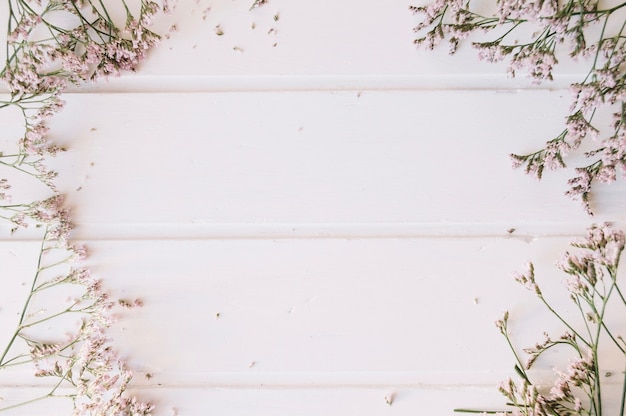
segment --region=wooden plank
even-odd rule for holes
[[[531,82],[523,73],[513,80],[506,78],[506,63],[491,64],[478,61],[476,51],[471,48],[471,37],[453,58],[448,55],[448,45],[444,44],[434,51],[418,51],[412,43],[416,36],[412,30],[419,20],[408,10],[409,4],[417,4],[421,1],[389,0],[385,2],[348,0],[341,1],[323,0],[307,3],[276,0],[260,8],[249,11],[252,0],[221,1],[199,0],[191,2],[179,2],[173,14],[161,16],[155,20],[155,30],[167,36],[136,74],[90,87],[92,91],[179,90],[192,88],[208,90],[228,88],[240,89],[242,84],[258,88],[259,83],[268,88],[301,88],[307,85],[319,88],[409,88],[534,88]],[[587,72],[586,67],[570,60],[565,52],[559,58],[560,64],[555,71],[556,82],[544,84],[546,88],[565,87],[584,78]],[[7,21],[8,7],[3,4],[0,8],[0,21]],[[177,27],[173,33],[167,33],[172,26]],[[0,42],[7,36],[3,32]]]
[[[331,415],[356,414],[370,416],[390,413],[401,415],[412,415],[423,412],[435,416],[450,416],[455,406],[472,405],[476,403],[491,405],[499,405],[497,394],[492,389],[478,388],[449,390],[424,388],[420,389],[392,388],[359,389],[349,388],[333,389],[271,389],[266,388],[246,389],[157,389],[162,406],[154,415],[172,416],[177,415],[202,415],[212,412],[227,416],[264,415],[302,416],[326,414]],[[392,402],[391,406],[386,403],[391,396]]]
[[[464,233],[464,227],[495,225],[488,232],[541,224],[533,230],[578,233],[590,220],[578,204],[563,196],[567,179],[574,171],[549,172],[541,183],[509,167],[508,152],[531,152],[562,129],[554,120],[567,113],[568,93],[541,91],[500,94],[495,92],[424,91],[420,92],[371,92],[360,94],[345,92],[77,95],[67,96],[68,108],[53,121],[52,135],[72,149],[55,161],[76,220],[86,238],[124,226],[119,232],[133,234],[133,227],[191,225],[192,230],[204,226],[281,224],[285,227],[373,224],[393,224],[430,228],[429,233]],[[623,183],[596,187],[597,220],[624,220]]]
[[[334,88],[351,87],[359,84],[373,89],[382,82],[386,87],[415,88],[533,88],[532,82],[523,74],[513,80],[506,78],[506,63],[492,64],[478,61],[476,52],[471,46],[471,37],[453,58],[448,55],[448,45],[444,44],[435,51],[416,50],[413,41],[416,37],[412,30],[419,20],[408,10],[408,5],[419,1],[392,0],[386,2],[346,0],[341,2],[323,0],[308,4],[275,0],[263,7],[249,11],[250,0],[180,2],[173,14],[156,20],[157,30],[164,34],[173,24],[176,28],[142,67],[139,76],[125,82],[100,85],[101,90],[120,88],[125,91],[133,91],[137,88],[181,88],[190,77],[198,88],[219,89],[229,84],[229,80],[254,85],[253,77],[267,88],[285,88],[289,83],[296,88],[306,85],[326,85]],[[546,83],[547,88],[564,87],[585,77],[587,70],[563,54],[555,71],[556,83]]]
[[[494,410],[506,410],[505,399],[499,394],[494,386],[459,387],[453,388],[407,388],[403,387],[341,388],[252,388],[205,388],[201,387],[175,388],[162,386],[148,390],[144,388],[134,388],[129,392],[144,400],[152,401],[156,406],[153,416],[200,416],[212,413],[228,416],[293,416],[304,416],[357,414],[367,416],[377,416],[382,414],[405,415],[426,414],[436,416],[452,416],[454,408],[468,408]],[[65,416],[71,413],[65,402],[53,400],[45,400],[32,406],[15,409],[11,415],[46,416]],[[13,400],[23,397],[30,397],[27,391],[12,391]],[[619,403],[604,403],[607,409],[618,411]],[[392,399],[391,405],[387,404],[388,398]]]
[[[132,389],[129,393],[155,404],[154,416],[198,416],[214,413],[227,416],[262,415],[301,415],[299,416],[326,414],[335,415],[346,414],[377,415],[386,412],[403,415],[415,414],[416,411],[423,411],[433,415],[451,415],[454,406],[479,405],[498,405],[502,402],[493,388],[483,387],[448,389],[426,388],[413,389],[407,388],[314,388],[281,389],[267,388],[207,388],[199,387],[179,388],[162,386],[147,390],[141,387]],[[68,416],[71,412],[71,405],[67,399],[47,399],[24,407],[20,407],[11,410],[11,415],[46,416]],[[9,405],[46,393],[45,389],[30,388],[22,390],[14,389],[9,391],[0,389],[0,393],[3,397],[0,405]],[[391,406],[386,403],[390,397],[392,401]]]
[[[257,384],[315,384],[326,385],[371,383],[390,384],[471,384],[477,382],[496,382],[512,369],[511,355],[493,323],[507,309],[511,311],[515,338],[531,344],[541,339],[544,331],[560,334],[559,324],[542,311],[533,295],[511,280],[512,272],[521,268],[525,259],[533,259],[546,296],[554,300],[554,306],[568,314],[576,311],[561,287],[563,276],[552,264],[567,247],[565,238],[541,238],[531,242],[513,238],[430,238],[426,239],[317,240],[274,240],[104,241],[91,243],[93,269],[118,296],[133,299],[139,296],[145,303],[144,308],[121,315],[116,337],[123,340],[134,369],[154,374],[156,380],[204,385]]]
[[[510,279],[510,271],[519,267],[522,258],[534,258],[546,294],[556,295],[561,277],[550,264],[566,246],[565,238],[540,238],[533,241],[511,236],[507,238],[339,239],[103,241],[89,242],[92,268],[114,294],[127,299],[142,298],[146,305],[141,309],[122,313],[114,332],[116,344],[137,374],[134,390],[144,398],[157,400],[160,409],[155,415],[183,414],[202,415],[209,407],[223,414],[315,414],[324,409],[334,415],[366,408],[361,414],[376,414],[387,407],[376,404],[387,395],[396,394],[390,411],[405,413],[419,411],[445,415],[456,407],[500,404],[494,385],[511,374],[512,358],[492,323],[506,308],[512,311],[514,333],[523,340],[537,340],[543,330],[556,330],[558,326],[537,310],[532,296]],[[22,389],[15,384],[41,386],[49,381],[11,370],[2,374],[0,394],[5,404],[40,391],[38,386]],[[36,243],[4,242],[1,252],[22,248],[12,262],[2,261],[9,276],[22,267],[28,275],[28,257],[36,253]],[[3,313],[10,313],[11,304],[18,308],[21,279],[13,279],[3,292],[12,302],[3,301]],[[68,414],[60,403],[44,402],[46,407],[27,407],[23,414]],[[569,309],[567,299],[561,298],[554,306]]]

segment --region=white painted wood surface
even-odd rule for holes
[[[416,52],[412,44],[413,19],[404,0],[290,2],[278,0],[248,12],[249,0],[181,1],[174,14],[157,23],[161,28],[178,27],[136,74],[67,93],[65,110],[53,120],[51,135],[71,150],[53,161],[77,223],[76,237],[91,248],[90,266],[112,292],[123,297],[142,297],[146,307],[124,314],[115,328],[116,343],[138,373],[133,391],[158,405],[155,415],[432,415],[450,415],[455,407],[496,407],[503,403],[494,385],[511,374],[513,360],[493,324],[506,308],[511,311],[516,333],[529,346],[545,331],[560,328],[536,307],[533,297],[512,281],[511,274],[533,259],[549,293],[557,297],[561,276],[553,266],[572,236],[582,234],[592,220],[625,223],[624,184],[597,188],[596,218],[590,219],[577,204],[562,196],[571,171],[550,174],[540,183],[511,169],[507,153],[532,151],[561,130],[569,103],[568,83],[585,71],[566,63],[553,85],[532,86],[525,79],[507,80],[502,67],[477,63],[471,50],[451,59],[442,51]],[[29,233],[0,241],[10,288],[2,293],[1,311],[9,317],[19,306],[19,289],[37,244]],[[6,403],[40,389],[24,374],[15,374],[14,383],[0,386],[0,395]],[[66,415],[69,410],[46,403],[22,414]],[[570,310],[565,296],[556,304]],[[217,24],[225,35],[214,34]]]

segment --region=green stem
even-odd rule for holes
[[[25,329],[35,326],[53,319],[67,313],[80,313],[85,311],[79,310],[72,310],[71,308],[77,304],[78,303],[74,303],[73,305],[62,311],[51,315],[34,322],[27,324],[22,325],[21,328],[22,330]]]
[[[15,341],[18,337],[23,328],[23,323],[29,306],[33,296],[35,292],[34,291],[40,272],[41,265],[43,256],[43,251],[46,239],[47,231],[46,232],[42,241],[37,263],[37,271],[34,276],[29,295],[28,295],[24,305],[21,312],[17,327],[8,343],[5,348],[0,358],[0,367],[2,367],[5,358],[12,347]]]
[[[598,323],[596,327],[596,331],[595,338],[592,345],[592,352],[594,359],[594,371],[595,375],[594,382],[594,389],[591,397],[597,412],[596,414],[602,416],[602,397],[601,392],[600,369],[598,353],[598,348],[600,341],[600,337],[602,330],[607,305],[613,291],[615,284],[613,283],[609,289],[605,296],[601,296],[602,304],[599,315],[597,314]],[[592,306],[594,313],[598,313],[595,307]]]
[[[619,415],[622,416],[626,416],[626,412],[625,414],[626,408],[626,364],[625,366],[624,373],[624,377],[622,387],[622,394],[620,410]]]
[[[43,396],[42,396],[22,402],[9,406],[1,408],[0,407],[0,412],[2,412],[10,410],[30,404],[35,403],[42,400],[47,399],[51,397],[54,397],[52,392],[51,392],[47,394]]]
[[[43,271],[53,268],[62,264],[68,263],[66,262],[73,257],[71,256],[73,255],[69,255],[65,258],[57,262],[41,267],[40,272]],[[35,288],[35,292],[36,291],[42,286],[46,284],[46,281],[39,286],[40,287]]]
[[[5,368],[19,365],[31,362],[33,361],[29,354],[20,354],[6,361],[0,368],[0,370],[5,369]],[[18,360],[25,357],[29,357],[28,360],[23,361],[15,362],[14,361]]]
[[[566,321],[562,317],[557,311],[553,309],[551,305],[546,301],[542,294],[537,297],[539,297],[542,302],[550,312],[560,320],[572,334],[576,335],[587,347],[591,348],[590,342],[588,341]]]
[[[594,58],[593,63],[587,75],[583,81],[583,84],[587,82],[589,78],[592,74],[596,67],[601,51],[602,41],[604,38],[604,36],[610,15],[610,14],[605,17],[604,21],[599,38],[600,40],[598,43],[598,47],[595,54]]]

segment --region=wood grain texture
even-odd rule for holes
[[[134,226],[180,226],[198,230],[242,224],[268,227],[274,224],[285,229],[306,226],[348,227],[389,224],[452,234],[472,229],[474,233],[503,233],[510,228],[549,233],[553,225],[558,232],[579,233],[590,220],[577,203],[564,196],[566,181],[574,171],[549,172],[541,183],[510,167],[509,152],[531,152],[560,131],[559,121],[569,103],[564,92],[530,91],[515,93],[443,91],[393,92],[305,92],[67,95],[67,109],[54,120],[53,135],[71,148],[67,154],[58,158],[62,186],[68,190],[81,237],[90,238],[89,226],[99,226],[104,233],[132,232]],[[601,220],[623,221],[623,184],[597,188],[595,204]],[[553,115],[556,122],[547,122],[546,111]],[[246,233],[233,227],[233,233]],[[126,224],[124,231],[113,231]]]

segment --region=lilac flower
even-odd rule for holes
[[[555,0],[499,0],[496,15],[500,18],[500,22],[503,23],[510,19],[528,19],[531,21],[535,22],[540,20],[546,16],[551,16],[556,13],[558,4]]]
[[[571,245],[586,250],[586,256],[587,262],[593,261],[612,270],[616,269],[619,262],[619,258],[625,246],[625,237],[623,232],[612,228],[608,222],[600,225],[594,225],[589,228],[587,236],[583,239],[574,241]]]
[[[504,60],[512,51],[512,49],[504,46],[499,43],[473,43],[472,46],[478,50],[478,56],[479,60],[495,63]]]
[[[0,200],[9,201],[10,201],[10,195],[9,195],[4,191],[6,191],[11,188],[11,186],[6,178],[2,178],[1,180],[0,178]]]
[[[541,297],[541,291],[535,280],[534,269],[534,265],[529,261],[526,266],[526,273],[514,273],[514,280],[523,285],[527,289],[535,293]]]
[[[585,138],[588,137],[592,138],[593,140],[597,140],[599,133],[598,129],[593,126],[583,115],[582,111],[577,111],[577,112],[567,117],[567,121],[566,124],[568,137],[570,141],[572,149],[577,149]]]

